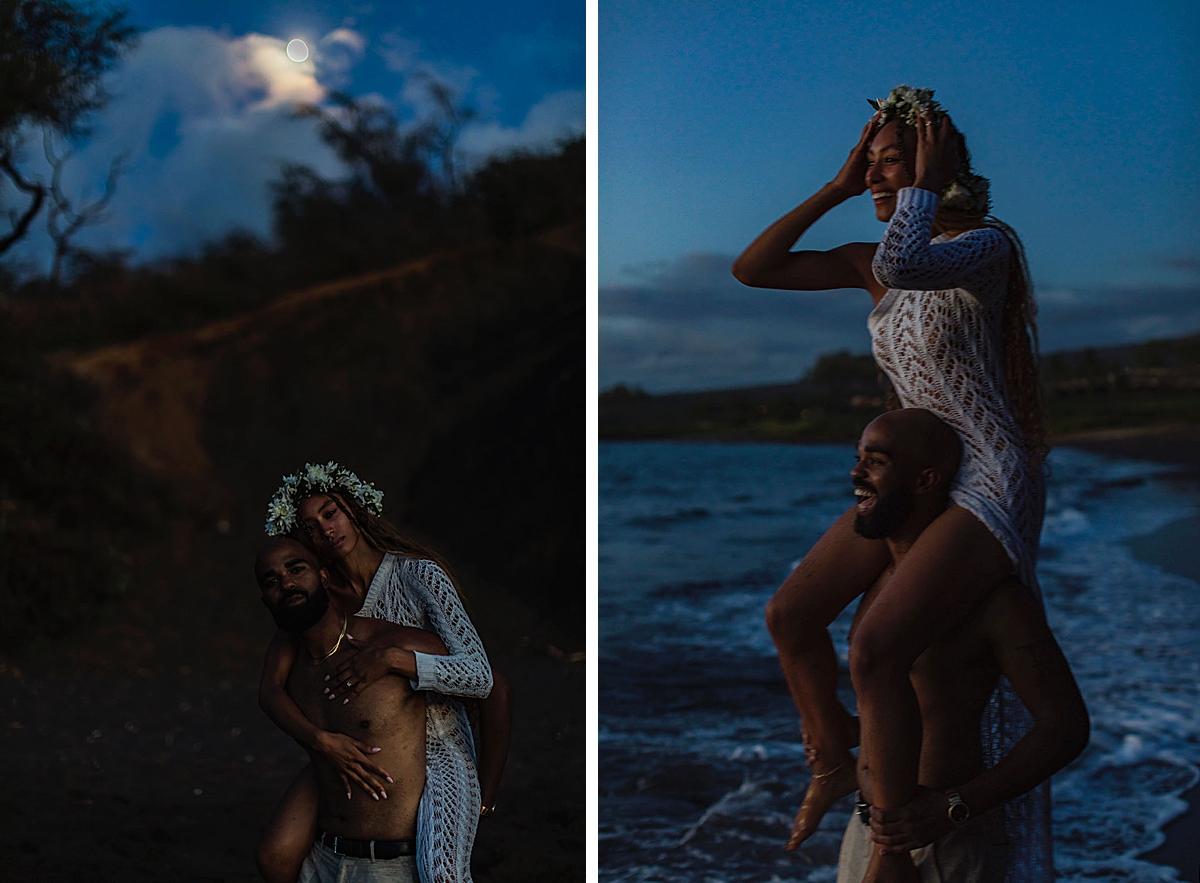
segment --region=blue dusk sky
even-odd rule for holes
[[[414,123],[431,111],[427,88],[431,79],[450,85],[478,115],[463,131],[459,144],[464,164],[520,148],[549,149],[563,137],[583,132],[586,41],[584,4],[544,0],[460,0],[454,3],[236,0],[183,4],[161,0],[136,0],[108,5],[126,9],[142,37],[105,82],[113,100],[93,118],[91,138],[76,148],[65,179],[71,194],[95,198],[114,156],[128,159],[105,223],[83,230],[76,242],[87,247],[131,249],[136,261],[194,252],[202,243],[240,228],[268,238],[270,231],[270,182],[278,178],[283,162],[304,163],[331,177],[344,171],[308,121],[290,118],[298,103],[324,103],[333,89],[389,105],[403,122]],[[34,232],[16,257],[30,269],[44,268],[50,244],[44,233]],[[307,41],[311,55],[300,64],[288,59],[284,46],[295,37]],[[41,156],[40,140],[25,151],[31,159]]]
[[[872,111],[864,99],[882,97],[899,83],[932,88],[968,140],[977,172],[991,178],[994,214],[1015,227],[1026,245],[1039,300],[1042,351],[1128,342],[1200,331],[1200,228],[1195,219],[1200,180],[1200,115],[1197,111],[1199,5],[1189,1],[1131,3],[1022,0],[1015,2],[704,2],[700,0],[601,0],[599,8],[599,174],[600,388],[623,382],[662,392],[784,381],[799,377],[824,351],[870,349],[865,320],[871,304],[865,292],[791,293],[746,289],[728,275],[732,259],[765,227],[834,177]],[[820,220],[800,246],[822,250],[849,241],[878,241],[882,229],[866,196],[851,200]]]

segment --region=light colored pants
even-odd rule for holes
[[[300,870],[298,883],[416,883],[415,861],[413,856],[401,856],[386,860],[342,856],[319,843],[314,843]]]
[[[921,883],[1003,883],[1008,866],[1010,853],[1003,827],[1003,813],[994,810],[954,830],[934,843],[910,853],[920,875]],[[861,883],[867,870],[874,844],[869,835],[869,829],[856,814],[852,814],[842,842],[839,858],[837,883]]]

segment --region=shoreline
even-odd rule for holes
[[[1056,445],[1078,448],[1103,455],[1168,464],[1181,467],[1169,477],[1190,482],[1200,482],[1200,428],[1175,426],[1140,430],[1115,430],[1066,436],[1055,440]],[[1134,556],[1141,561],[1159,566],[1164,570],[1200,582],[1200,560],[1193,551],[1200,546],[1200,515],[1194,515],[1168,524],[1151,534],[1129,539],[1127,544]],[[1188,804],[1184,812],[1163,826],[1164,843],[1139,855],[1141,860],[1176,869],[1182,883],[1200,883],[1200,783],[1180,796]]]
[[[1150,461],[1180,466],[1191,477],[1200,479],[1200,424],[1168,424],[1135,428],[1093,430],[1050,437],[1051,448],[1070,447],[1121,458]],[[727,432],[720,433],[677,435],[599,434],[597,442],[615,444],[661,442],[684,443],[811,445],[855,445],[857,437],[800,438]]]
[[[1127,544],[1136,559],[1159,566],[1163,570],[1200,582],[1200,561],[1194,552],[1200,543],[1200,516],[1192,516],[1168,524],[1149,535],[1130,539]],[[1187,806],[1183,813],[1169,822],[1161,829],[1165,839],[1161,845],[1141,854],[1139,859],[1176,869],[1182,883],[1200,883],[1200,785],[1195,785],[1180,796]]]
[[[1180,796],[1189,806],[1182,814],[1166,824],[1162,830],[1166,839],[1161,845],[1140,855],[1141,860],[1176,869],[1180,880],[1184,883],[1197,883],[1200,879],[1200,785],[1196,785]]]
[[[1135,429],[1102,430],[1064,435],[1051,439],[1053,447],[1069,447],[1120,458],[1155,462],[1180,467],[1177,475],[1184,478],[1200,480],[1200,425],[1168,425]]]

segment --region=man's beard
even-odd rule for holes
[[[288,633],[299,634],[309,629],[323,617],[328,607],[329,601],[327,593],[323,585],[318,585],[316,589],[308,596],[304,603],[292,606],[284,603],[294,593],[289,593],[280,599],[280,604],[271,611],[275,622],[280,629]]]
[[[856,514],[854,529],[861,536],[868,539],[884,539],[896,533],[912,513],[915,493],[909,488],[901,488],[884,495],[878,495],[874,506],[865,514]]]

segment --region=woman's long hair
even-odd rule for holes
[[[1043,397],[1039,376],[1038,336],[1036,321],[1037,309],[1024,248],[1019,236],[1009,225],[989,215],[982,224],[1001,231],[1009,240],[1011,247],[1008,287],[1002,323],[1006,383],[1015,418],[1027,444],[1031,461],[1040,467],[1049,450],[1046,435]]]
[[[1027,447],[1032,465],[1039,469],[1049,450],[1046,438],[1044,407],[1039,375],[1038,336],[1036,321],[1037,309],[1024,247],[1016,231],[1007,224],[991,215],[989,198],[988,208],[978,213],[951,209],[940,204],[934,222],[934,230],[955,234],[985,226],[995,228],[1005,235],[1011,246],[1008,286],[1002,321],[1002,335],[1005,378],[1013,414]],[[900,147],[911,176],[915,176],[915,158],[908,157],[909,143],[915,144],[916,132],[907,124],[900,121]],[[963,137],[961,141],[961,161],[967,169],[971,168],[970,152]]]
[[[435,552],[402,533],[384,517],[374,515],[361,503],[350,494],[331,490],[328,495],[359,531],[360,535],[375,550],[404,558],[425,559],[433,561],[445,572],[468,615],[471,611],[450,565]],[[312,551],[329,571],[332,579],[337,584],[349,587],[353,581],[344,561],[322,553],[317,547],[305,526],[298,521],[291,534]]]

